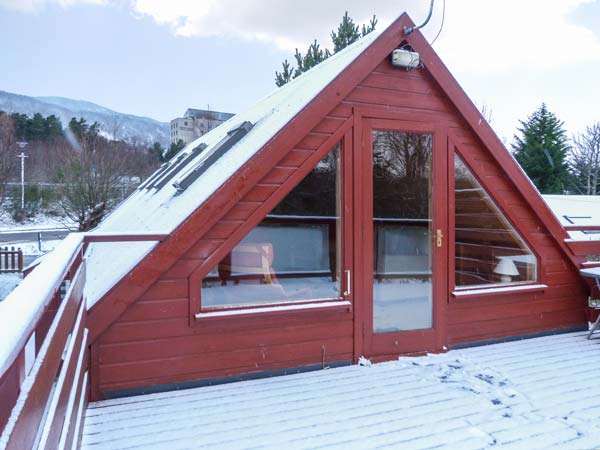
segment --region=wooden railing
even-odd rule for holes
[[[77,448],[81,421],[87,398],[86,309],[83,299],[83,290],[85,282],[85,264],[82,257],[83,235],[71,234],[0,304],[0,420],[0,449],[22,450],[31,449],[55,449]]]
[[[585,257],[593,255],[600,255],[600,225],[569,225],[564,227],[568,232],[575,232],[590,233],[584,238],[577,239],[573,238],[566,239],[565,242],[572,254],[579,257]],[[589,267],[590,264],[585,264]],[[591,265],[595,265],[593,262]]]
[[[16,249],[13,247],[9,248],[7,247],[1,248],[0,246],[0,273],[22,272],[23,268],[23,254],[21,249]]]
[[[87,370],[89,362],[86,321],[87,311],[83,292],[86,280],[86,265],[83,256],[86,246],[92,243],[142,241],[163,241],[167,234],[145,233],[132,234],[122,233],[72,233],[36,265],[17,288],[0,304],[0,450],[58,450],[79,448],[81,426],[89,395]]]

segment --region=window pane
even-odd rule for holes
[[[340,212],[340,146],[338,145],[272,210],[270,214],[241,241],[203,280],[201,298],[202,308],[236,307],[320,299],[330,299],[339,297],[341,227]]]
[[[517,232],[504,216],[470,171],[459,157],[455,154],[455,254],[456,266],[455,283],[457,287],[535,281],[537,261],[534,255]]]
[[[432,210],[431,205],[431,176],[432,134],[423,134],[375,130],[373,134],[373,230],[374,238],[373,319],[375,333],[432,328],[432,282],[431,237]]]

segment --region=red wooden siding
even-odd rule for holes
[[[447,298],[447,343],[455,344],[580,325],[585,322],[584,289],[570,262],[494,158],[490,156],[432,77],[424,70],[408,72],[393,68],[385,59],[364,79],[293,148],[279,148],[280,159],[273,168],[176,262],[171,267],[163,267],[161,277],[142,295],[93,343],[91,362],[92,396],[99,399],[103,392],[197,379],[226,376],[265,370],[356,359],[360,353],[361,337],[355,335],[361,327],[353,321],[355,312],[360,309],[361,298],[356,298],[353,312],[293,312],[275,317],[256,316],[194,323],[193,314],[197,312],[199,283],[189,283],[189,276],[199,279],[275,206],[347,130],[355,108],[393,112],[404,115],[411,121],[434,122],[451,134],[463,157],[499,206],[507,215],[540,259],[540,281],[549,287],[542,292],[499,295],[487,298],[463,300]]]

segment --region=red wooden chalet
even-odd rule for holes
[[[419,31],[406,35],[403,27],[414,25],[406,13],[380,33],[371,33],[195,141],[143,183],[99,228],[71,248],[74,258],[55,281],[68,280],[69,317],[49,329],[64,335],[46,354],[57,358],[71,329],[72,354],[80,361],[53,365],[48,372],[64,371],[65,380],[75,379],[76,392],[54,407],[61,420],[76,424],[77,404],[99,399],[355,363],[362,355],[377,361],[509,338],[586,328],[589,287],[578,273],[586,254],[598,253],[597,243],[578,247]],[[41,315],[37,312],[12,351],[2,361],[2,401],[15,403],[27,374],[41,364],[38,360],[26,370],[27,342],[34,331],[46,337],[48,327],[36,328]],[[42,403],[29,409],[40,413],[25,426],[17,418],[27,417],[27,405],[21,407],[5,439],[42,422]],[[411,70],[391,64],[391,55],[397,49],[419,53],[421,63]],[[44,442],[72,442],[79,429],[70,424],[64,433],[47,431]],[[63,308],[57,298],[41,304]],[[27,448],[31,442],[21,434],[23,445],[7,448]]]

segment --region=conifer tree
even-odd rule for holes
[[[331,37],[334,49],[332,53],[328,48],[322,49],[316,39],[309,46],[305,54],[302,54],[297,48],[294,56],[296,60],[296,67],[293,69],[287,58],[282,64],[282,72],[275,71],[275,82],[278,87],[282,86],[336,53],[372,31],[374,31],[378,20],[373,16],[368,25],[363,24],[362,29],[354,23],[353,19],[349,17],[348,12],[346,11],[337,29],[331,32]]]
[[[185,142],[180,139],[175,143],[171,143],[164,156],[164,160],[167,161],[169,160],[185,147]]]
[[[549,111],[546,105],[542,104],[526,121],[521,121],[522,127],[518,129],[520,136],[515,135],[513,147],[515,158],[542,194],[562,194],[569,183],[570,176],[566,159],[569,148],[563,124],[553,113]]]

